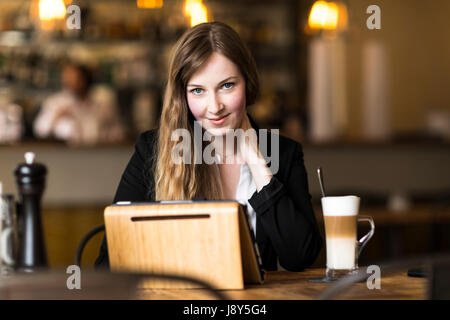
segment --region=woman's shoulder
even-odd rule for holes
[[[277,177],[283,180],[288,178],[287,177],[290,173],[292,166],[303,158],[303,153],[301,143],[283,135],[279,134],[278,130],[270,130],[270,139],[268,136],[268,145],[264,146],[260,144],[260,149],[263,153],[264,157],[270,162],[270,168],[273,174],[278,174]],[[264,143],[264,137],[260,142]]]
[[[279,149],[280,165],[280,169],[284,168],[286,169],[291,168],[294,163],[299,161],[303,159],[303,149],[301,143],[291,138],[281,135],[280,136]]]
[[[145,158],[152,157],[152,156],[157,145],[157,140],[158,130],[156,129],[151,129],[140,134],[135,145],[135,150]]]
[[[156,142],[157,140],[158,129],[157,128],[153,128],[155,129],[148,130],[140,134],[138,140],[137,139],[137,144],[148,144],[148,143],[152,144]]]
[[[273,146],[273,143],[278,143],[278,144],[280,155],[286,155],[298,152],[302,153],[302,144],[299,142],[289,137],[283,135],[278,132],[278,129],[275,133],[273,130],[270,130],[271,139],[270,145],[273,151],[275,146]]]

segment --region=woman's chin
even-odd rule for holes
[[[225,136],[230,129],[231,128],[225,127],[221,128],[209,128],[205,130],[210,134],[214,136]]]

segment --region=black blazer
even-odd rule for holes
[[[302,148],[300,144],[283,136],[279,136],[279,169],[269,183],[259,192],[255,192],[249,200],[250,204],[256,212],[256,238],[265,271],[277,270],[277,256],[281,266],[290,271],[300,271],[309,266],[314,262],[322,246],[322,239],[318,229],[308,188],[307,175],[304,165]],[[113,201],[131,201],[135,202],[154,201],[155,197],[154,188],[154,181],[151,171],[152,164],[155,159],[153,152],[157,142],[157,130],[151,130],[141,134],[136,144],[134,153],[123,174]],[[94,267],[109,267],[106,235]]]

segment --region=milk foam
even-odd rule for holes
[[[327,264],[327,268],[331,269],[340,270],[346,270],[353,269],[355,265],[355,257],[356,243],[355,239],[349,238],[338,238],[328,237],[326,240]]]
[[[323,212],[324,216],[350,216],[357,215],[359,210],[360,198],[356,196],[340,196],[336,197],[325,197],[321,198]]]

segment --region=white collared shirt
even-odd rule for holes
[[[250,226],[253,232],[256,240],[256,213],[253,208],[249,203],[248,199],[249,200],[257,189],[250,170],[248,166],[242,163],[240,170],[240,177],[236,194],[236,200],[241,204],[247,206],[247,211],[248,219],[250,222]],[[277,257],[277,270],[285,270],[280,264]]]
[[[242,163],[240,170],[240,176],[238,186],[236,192],[236,200],[241,204],[247,206],[247,211],[248,219],[250,223],[250,226],[256,238],[256,213],[248,201],[252,196],[257,189],[250,170],[248,166]]]

